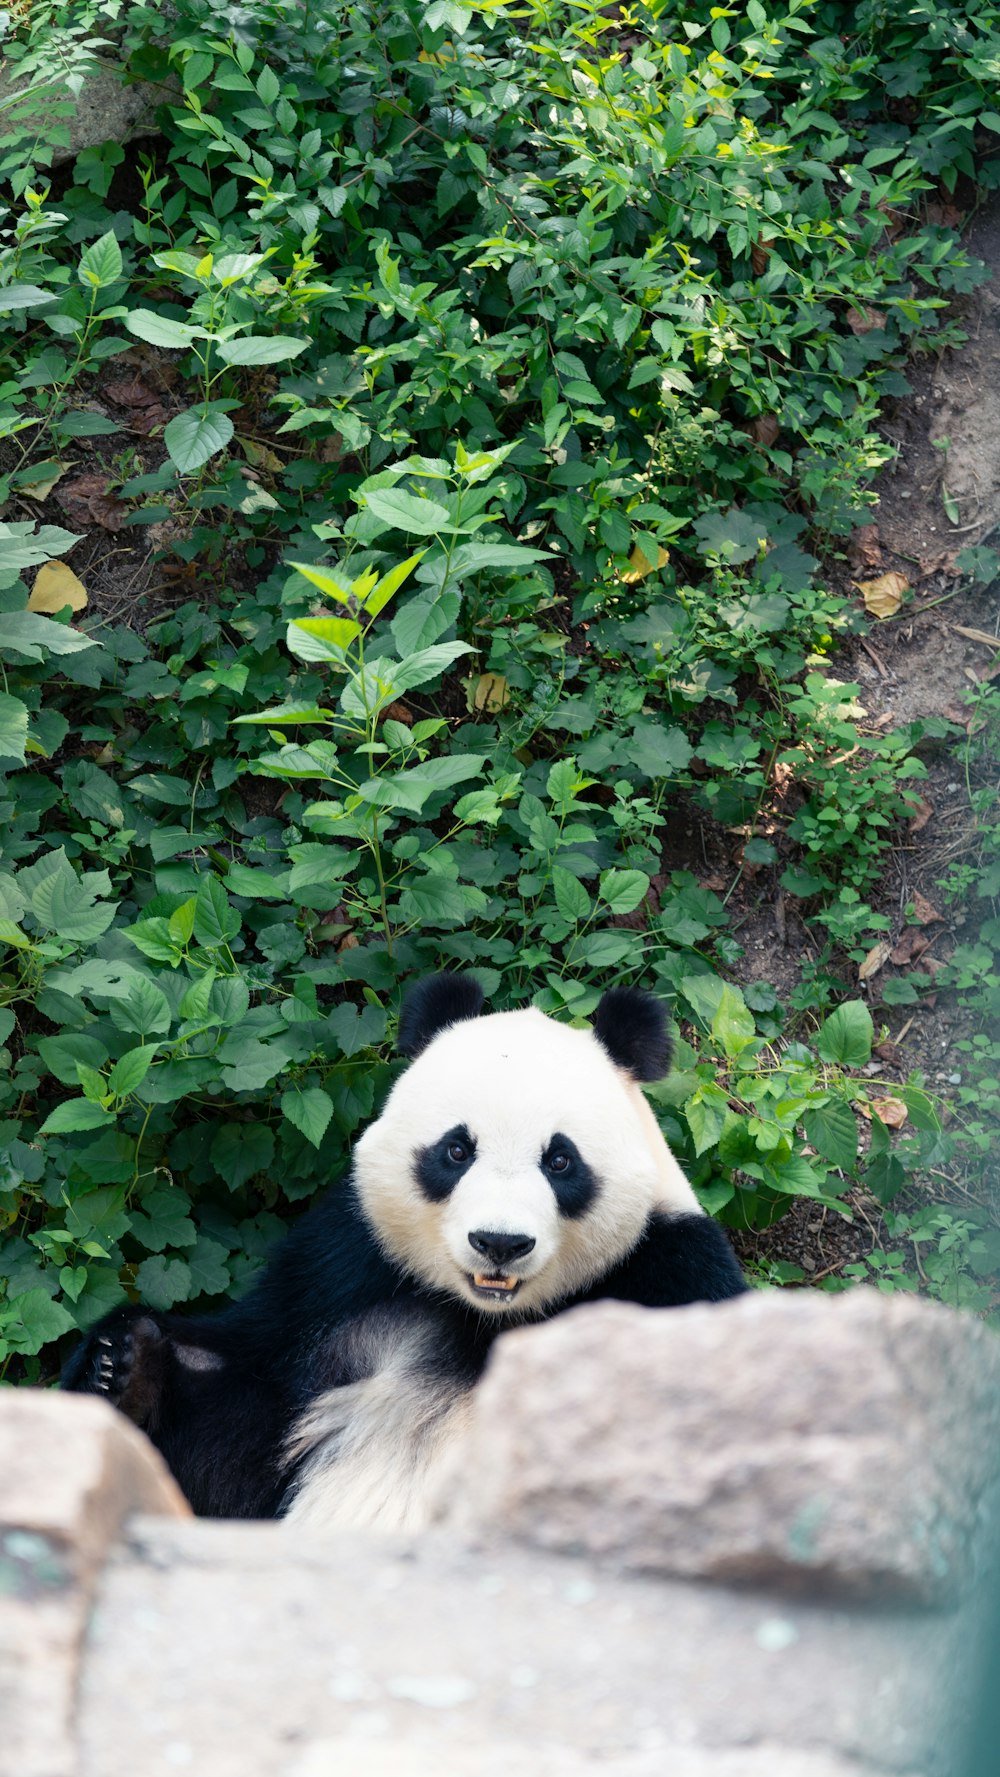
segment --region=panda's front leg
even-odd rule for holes
[[[657,1211],[650,1216],[645,1232],[630,1253],[586,1293],[586,1300],[609,1298],[630,1301],[646,1307],[673,1307],[699,1302],[718,1302],[746,1292],[748,1287],[723,1228],[707,1214],[674,1214]]]
[[[159,1417],[170,1352],[167,1334],[148,1309],[132,1306],[111,1312],[90,1330],[64,1367],[60,1385],[67,1391],[100,1395],[146,1431],[155,1431]]]

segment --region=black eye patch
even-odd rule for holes
[[[553,1190],[560,1214],[570,1219],[583,1216],[592,1204],[599,1189],[597,1178],[571,1139],[560,1133],[555,1133],[542,1155],[541,1167]]]
[[[417,1151],[415,1155],[415,1173],[420,1190],[429,1201],[440,1202],[445,1200],[477,1157],[475,1140],[463,1124],[449,1130],[434,1143]]]

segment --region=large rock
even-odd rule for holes
[[[499,1342],[474,1402],[472,1425],[456,1471],[445,1517],[461,1534],[515,1538],[547,1549],[586,1553],[649,1573],[929,1603],[949,1598],[969,1579],[982,1503],[1000,1467],[1000,1339],[978,1322],[934,1305],[862,1290],[841,1296],[753,1293],[727,1304],[658,1312],[613,1302],[582,1308],[541,1327],[513,1332]]]
[[[81,150],[108,142],[122,143],[159,133],[155,115],[162,105],[179,101],[180,87],[175,78],[163,85],[144,81],[127,82],[125,68],[111,55],[90,59],[78,89],[56,81],[29,92],[29,82],[13,72],[0,70],[0,144],[26,130],[36,136],[38,144],[44,145],[40,163],[57,165],[76,156]]]
[[[80,1777],[330,1777],[489,1777],[502,1768],[539,1777],[785,1777],[955,1776],[946,1759],[958,1723],[968,1718],[979,1630],[974,1612],[870,1611],[601,1570],[593,1562],[512,1544],[474,1550],[434,1533],[409,1542],[362,1535],[319,1536],[288,1526],[138,1520],[101,1580],[80,1680]]]
[[[151,1444],[132,1426],[99,1399],[9,1390],[0,1394],[0,1777],[67,1777],[76,1769],[72,1718],[79,1648],[96,1579],[109,1549],[132,1511],[180,1516],[189,1515],[186,1504]]]

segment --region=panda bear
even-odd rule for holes
[[[357,1144],[350,1179],[308,1212],[282,1242],[248,1296],[213,1316],[187,1317],[131,1305],[111,1313],[92,1329],[66,1365],[63,1388],[103,1395],[150,1435],[198,1515],[252,1518],[284,1517],[307,1525],[414,1530],[424,1525],[457,1450],[472,1391],[500,1332],[606,1296],[655,1307],[729,1298],[747,1288],[724,1233],[704,1212],[662,1137],[639,1083],[665,1074],[670,1050],[662,1008],[639,989],[611,989],[599,1001],[592,1029],[571,1028],[533,1009],[483,1014],[483,991],[471,976],[445,973],[420,982],[403,1002],[398,1047],[412,1061]]]

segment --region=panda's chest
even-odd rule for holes
[[[434,1501],[442,1489],[466,1420],[472,1374],[442,1348],[441,1330],[434,1315],[376,1316],[347,1330],[336,1354],[336,1368],[347,1380],[319,1394],[293,1427],[285,1451],[297,1469],[287,1520],[310,1528],[375,1529],[386,1532],[422,1530],[429,1521]]]

